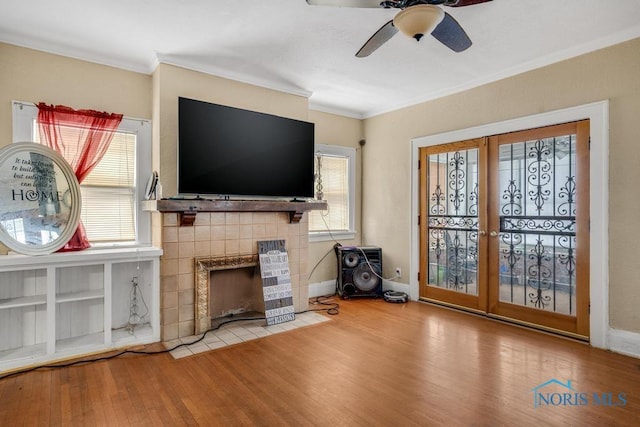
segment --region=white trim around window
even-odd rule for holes
[[[140,209],[145,197],[144,191],[151,172],[151,120],[130,118],[124,117],[117,131],[135,134],[137,142],[135,181],[135,198],[137,202],[135,207],[136,235],[135,242],[112,243],[108,244],[92,243],[93,248],[106,247],[145,246],[151,245],[151,214]],[[35,123],[38,113],[38,109],[36,105],[30,102],[12,101],[12,107],[13,142],[34,141]]]
[[[355,213],[356,205],[355,201],[356,183],[356,152],[355,148],[334,145],[316,144],[316,154],[320,154],[329,157],[339,157],[347,160],[347,172],[348,202],[348,225],[346,230],[337,230],[309,231],[309,242],[315,242],[355,238],[356,233],[355,228]]]

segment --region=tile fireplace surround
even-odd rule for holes
[[[194,335],[197,321],[196,308],[200,306],[196,300],[196,258],[200,263],[204,259],[218,260],[226,258],[233,260],[241,256],[257,255],[257,241],[262,240],[284,239],[288,255],[295,311],[308,309],[308,284],[307,280],[308,268],[308,215],[304,214],[298,223],[290,223],[290,215],[286,212],[198,212],[193,224],[189,226],[180,225],[180,214],[176,212],[162,212],[162,244],[164,253],[161,258],[161,275],[160,280],[161,302],[161,339],[165,341]]]

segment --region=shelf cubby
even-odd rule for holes
[[[147,247],[141,248],[101,249],[38,256],[12,255],[0,256],[0,373],[29,365],[35,365],[131,345],[145,344],[160,341],[159,257],[162,253],[161,249]],[[137,295],[140,300],[142,318],[134,325],[129,325],[131,289],[133,277],[138,281]]]

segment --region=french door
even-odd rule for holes
[[[420,299],[435,301],[585,339],[589,337],[589,121],[576,122],[434,146],[420,148]]]

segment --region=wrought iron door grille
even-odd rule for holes
[[[478,185],[477,175],[478,161],[478,149],[472,149],[461,151],[428,155],[428,215],[429,285],[447,288],[461,293],[477,294]]]
[[[576,135],[566,135],[559,137],[542,139],[501,145],[499,149],[500,169],[500,300],[569,315],[575,314],[575,282],[576,212]]]

